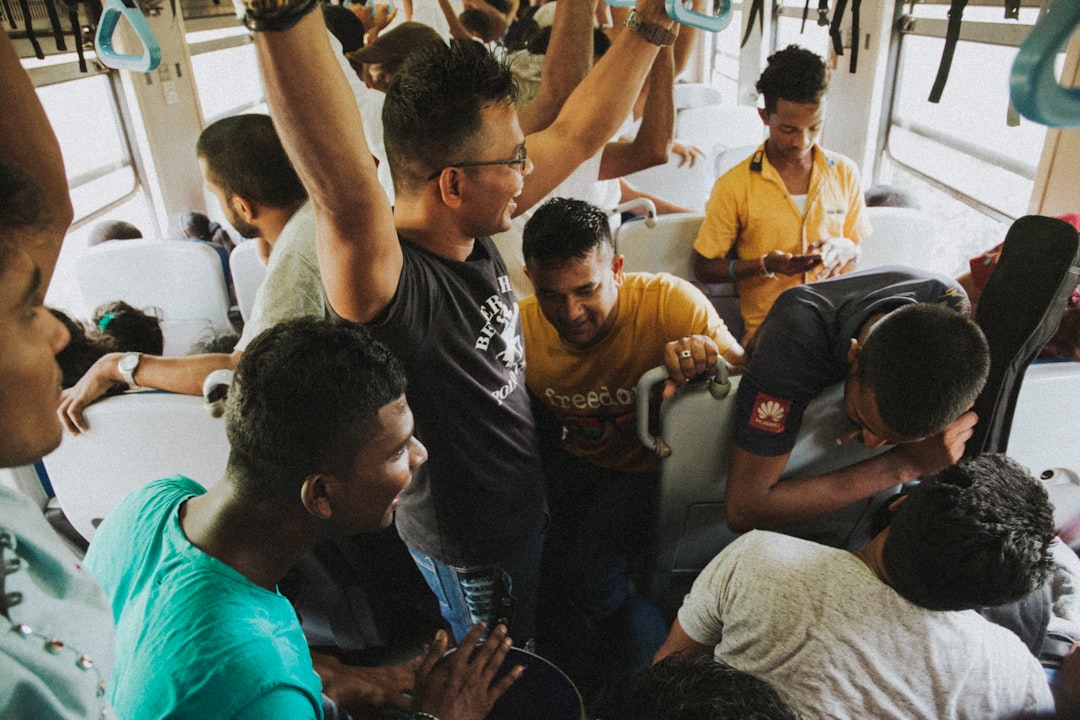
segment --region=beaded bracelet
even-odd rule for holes
[[[406,716],[407,720],[440,720],[435,715],[421,711],[415,711]]]
[[[729,276],[733,282],[738,282],[738,278],[735,274],[733,269],[736,261],[735,259],[730,261],[728,271]]]
[[[253,32],[270,31],[284,31],[294,26],[305,16],[319,5],[320,0],[300,0],[294,3],[290,2],[279,2],[259,0],[248,0],[244,3],[247,8],[244,18],[244,25]]]

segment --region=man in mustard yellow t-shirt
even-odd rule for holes
[[[746,329],[743,342],[747,344],[775,300],[788,287],[845,273],[854,268],[859,243],[871,234],[857,169],[850,159],[822,148],[816,143],[825,114],[828,71],[820,56],[793,45],[770,56],[756,87],[764,97],[764,109],[758,109],[770,137],[753,154],[718,179],[706,207],[706,216],[694,245],[694,267],[697,278],[706,282],[737,282]]]
[[[676,386],[712,369],[721,358],[736,366],[744,362],[743,350],[703,294],[686,281],[666,274],[622,273],[623,257],[615,255],[606,212],[583,201],[555,198],[539,208],[524,229],[523,254],[535,295],[519,302],[525,343],[526,383],[536,406],[551,515],[542,567],[538,648],[567,671],[587,696],[605,682],[646,668],[667,632],[659,611],[631,592],[627,571],[649,546],[657,478],[657,460],[636,438],[635,387],[643,372],[664,364]]]

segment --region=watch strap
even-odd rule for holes
[[[632,10],[625,21],[625,26],[632,31],[640,35],[648,41],[658,46],[664,46],[673,44],[676,37],[675,33],[668,29],[644,19],[634,10]]]
[[[126,353],[118,362],[118,368],[119,372],[129,389],[136,389],[139,387],[135,381],[134,374],[138,368],[141,358],[141,353]]]

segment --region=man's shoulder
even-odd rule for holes
[[[838,152],[819,146],[815,146],[819,152],[815,155],[815,162],[820,164],[829,169],[836,170],[841,170],[845,172],[858,172],[858,165],[849,157]]]

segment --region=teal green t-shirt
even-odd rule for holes
[[[111,701],[118,717],[145,720],[157,718],[204,720],[246,718],[303,720],[322,718],[321,687],[295,612],[288,600],[255,584],[229,566],[204,553],[188,541],[179,523],[179,506],[188,498],[203,494],[206,489],[188,478],[176,476],[154,482],[130,494],[114,509],[97,530],[84,562],[103,585],[116,622],[116,661],[109,690]]]

